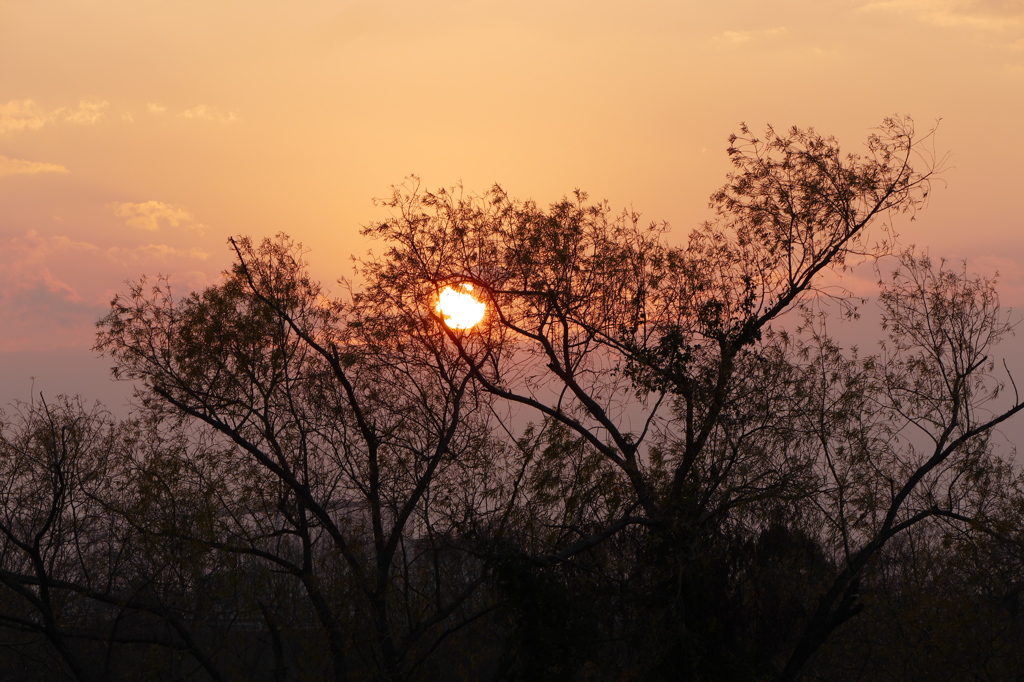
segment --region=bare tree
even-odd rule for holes
[[[193,627],[187,623],[187,611],[157,592],[141,594],[158,579],[156,570],[140,571],[136,534],[127,519],[113,511],[108,503],[133,485],[124,466],[133,449],[131,425],[119,424],[97,407],[87,411],[80,402],[60,396],[53,405],[45,401],[21,406],[2,426],[0,441],[0,479],[2,486],[0,514],[0,581],[14,598],[0,613],[0,624],[16,632],[41,634],[58,655],[72,676],[80,680],[107,678],[115,661],[116,644],[147,645],[187,652],[195,669],[203,669],[212,679],[221,679],[208,649],[193,636]],[[130,623],[144,612],[162,627],[133,628]],[[158,553],[146,556],[150,570],[160,559]]]
[[[822,522],[822,540],[834,555],[839,571],[804,627],[804,631],[780,678],[794,680],[831,633],[863,607],[857,596],[867,568],[893,539],[919,525],[939,522],[965,528],[985,520],[993,471],[992,431],[1024,408],[1016,391],[1010,400],[1000,400],[1005,384],[995,374],[994,346],[1012,330],[1005,314],[1001,312],[992,282],[905,252],[890,281],[883,284],[880,300],[889,337],[881,355],[859,359],[843,357],[837,348],[819,336],[814,360],[808,367],[818,385],[803,418],[819,463],[820,486],[813,497],[814,509],[808,511]]]

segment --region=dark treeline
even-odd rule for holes
[[[1017,680],[1024,667],[1024,482],[998,427],[1024,407],[995,346],[1013,330],[990,281],[897,248],[887,220],[922,208],[939,164],[907,119],[886,120],[859,154],[842,154],[833,139],[801,129],[731,139],[732,174],[710,201],[716,217],[673,247],[661,227],[576,195],[545,208],[509,197],[498,186],[480,196],[424,191],[412,180],[386,201],[391,217],[366,229],[386,250],[359,263],[360,286],[334,298],[308,277],[301,247],[284,236],[258,244],[233,238],[234,266],[219,285],[178,298],[165,280],[141,281],[115,300],[99,327],[97,348],[113,360],[115,376],[137,382],[137,411],[126,421],[67,397],[11,406],[0,424],[0,677],[27,680]],[[879,259],[881,327],[877,352],[843,348],[826,333],[830,316],[856,316],[855,302],[834,286],[835,274],[865,259]],[[449,328],[435,307],[440,290],[469,283],[488,306],[485,321],[466,330]]]

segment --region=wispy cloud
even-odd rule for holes
[[[156,201],[147,201],[138,203],[114,203],[110,205],[116,215],[124,219],[126,224],[137,229],[154,232],[160,230],[163,224],[173,227],[182,226],[201,231],[205,226],[194,222],[193,217],[190,212],[183,207]]]
[[[76,109],[69,111],[63,116],[63,120],[76,125],[93,125],[100,121],[104,116],[104,110],[108,105],[108,101],[96,102],[81,100]]]
[[[105,100],[80,100],[76,105],[51,108],[44,107],[32,99],[19,99],[0,104],[0,134],[39,130],[45,127],[57,124],[68,124],[82,126],[94,125],[104,120],[110,103]],[[238,120],[237,114],[233,111],[226,112],[214,106],[200,104],[191,108],[179,111],[175,116],[181,119],[222,123],[232,123]],[[168,113],[168,107],[155,102],[147,102],[146,109],[152,116],[162,116]],[[135,123],[135,116],[130,110],[120,115],[121,120],[127,123]]]
[[[199,104],[195,106],[181,111],[176,114],[177,117],[189,120],[203,120],[221,123],[231,123],[237,120],[237,116],[235,112],[229,112],[225,113],[216,107],[203,104]],[[161,116],[168,113],[168,109],[166,106],[150,101],[147,105],[147,109],[150,114],[157,116]]]
[[[131,247],[119,246],[105,248],[63,235],[46,236],[32,229],[19,237],[0,237],[0,318],[5,322],[0,338],[0,352],[73,346],[86,347],[94,331],[94,322],[105,312],[112,293],[125,278],[134,279],[144,270],[154,268],[170,272],[171,279],[187,290],[208,286],[211,278],[198,268],[210,255],[196,248],[179,249],[168,245],[153,243]]]
[[[20,100],[11,100],[4,104],[0,104],[0,134],[38,130],[46,126],[61,122],[77,125],[94,125],[104,118],[104,110],[108,105],[108,101],[97,101],[81,100],[74,108],[62,107],[46,109],[30,98]]]
[[[23,236],[4,240],[3,257],[0,261],[0,279],[3,283],[0,299],[6,299],[16,295],[19,291],[33,289],[41,287],[53,294],[70,302],[81,302],[83,298],[76,289],[52,272],[50,262],[54,257],[72,253],[97,255],[101,250],[93,244],[75,241],[65,236],[42,237],[35,230],[31,230]]]
[[[45,111],[31,99],[11,100],[4,104],[0,104],[0,134],[30,130],[37,130],[54,121],[61,110]]]
[[[864,11],[883,11],[912,16],[921,21],[935,25],[949,27],[961,27],[1000,32],[1024,29],[1024,3],[1019,0],[871,0],[862,5]]]
[[[178,115],[187,119],[195,119],[208,120],[223,123],[228,123],[236,121],[236,116],[234,112],[224,113],[215,108],[201,104],[182,112]]]
[[[111,247],[105,252],[108,257],[119,264],[125,266],[140,262],[164,262],[172,258],[181,258],[195,260],[206,260],[210,257],[209,253],[197,248],[181,249],[164,244],[156,244],[153,243],[134,247]]]
[[[997,279],[1000,300],[1002,304],[1017,307],[1024,303],[1024,264],[1015,259],[1000,255],[989,254],[972,257],[968,264],[970,270],[987,277],[993,277]]]
[[[730,44],[738,44],[747,43],[758,39],[773,38],[785,36],[788,32],[786,27],[782,26],[774,28],[758,30],[736,31],[729,30],[722,33],[717,36],[720,41]]]
[[[30,175],[52,173],[56,173],[63,174],[68,173],[68,169],[62,165],[50,163],[36,162],[26,160],[9,158],[5,156],[0,156],[0,177],[19,175]]]

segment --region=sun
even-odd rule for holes
[[[436,309],[442,316],[446,325],[453,329],[468,329],[479,323],[483,319],[486,309],[486,304],[478,300],[471,294],[473,286],[467,282],[454,286],[447,286],[440,292]]]

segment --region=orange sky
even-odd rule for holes
[[[45,391],[82,390],[74,374],[102,375],[103,360],[88,365],[94,323],[126,280],[164,272],[185,289],[215,281],[228,260],[226,236],[242,233],[258,237],[284,230],[310,247],[314,273],[327,282],[351,273],[350,254],[366,252],[358,228],[381,215],[370,200],[414,172],[430,187],[461,182],[471,191],[499,182],[514,195],[549,202],[576,188],[671,224],[678,236],[707,216],[706,198],[724,179],[726,137],[744,120],[753,127],[807,125],[838,136],[852,151],[887,114],[909,113],[923,130],[942,117],[937,146],[952,157],[929,209],[901,230],[905,240],[1002,274],[1004,302],[1024,304],[1024,212],[1018,199],[1024,174],[1024,0],[723,0],[716,3],[582,0],[523,1],[261,0],[0,0],[0,371],[7,374],[1,400],[29,397],[29,380],[64,362],[68,368],[42,382]]]

